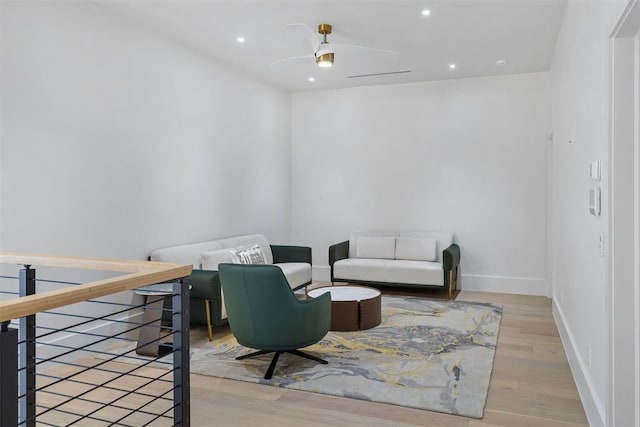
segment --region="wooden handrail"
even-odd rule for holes
[[[90,282],[75,286],[71,286],[59,289],[0,302],[0,322],[8,321],[40,312],[112,294],[148,285],[172,280],[191,275],[192,265],[114,259],[40,255],[0,252],[0,264],[14,264],[109,271],[129,273],[118,277]]]

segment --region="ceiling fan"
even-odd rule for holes
[[[294,23],[286,25],[289,27],[297,27],[304,28],[307,33],[307,37],[310,41],[313,52],[312,54],[284,58],[271,63],[272,66],[281,63],[290,61],[310,58],[314,58],[318,66],[325,68],[332,67],[334,63],[336,47],[340,48],[344,47],[374,51],[386,54],[399,55],[400,53],[398,52],[370,47],[356,45],[337,43],[329,43],[327,36],[332,33],[332,25],[324,23],[318,25],[317,31],[322,37],[318,38],[308,25],[303,23]]]

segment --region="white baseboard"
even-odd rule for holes
[[[548,288],[546,279],[536,278],[514,277],[501,276],[466,274],[463,273],[461,279],[461,289],[470,291],[491,292],[528,295],[547,296]],[[312,266],[312,276],[314,280],[327,282],[330,281],[330,266]]]
[[[605,426],[605,411],[603,403],[596,398],[595,388],[584,362],[575,349],[575,341],[571,332],[567,325],[563,312],[554,299],[552,306],[553,315],[571,370],[574,379],[590,426]]]
[[[549,296],[548,291],[547,280],[539,278],[517,277],[490,275],[463,274],[461,276],[461,289],[469,291],[490,292],[514,294],[542,296]]]

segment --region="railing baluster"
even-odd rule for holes
[[[18,365],[18,330],[13,328],[9,328],[9,321],[0,324],[0,426],[5,427],[13,427],[18,425],[18,377],[17,373]]]
[[[190,427],[190,379],[189,374],[190,370],[189,357],[190,359],[189,342],[189,324],[190,314],[189,285],[185,283],[184,279],[180,279],[178,282],[174,282],[173,287],[172,308],[173,346],[174,351],[173,355],[174,401],[174,425],[178,425],[186,427]]]
[[[20,372],[19,389],[19,393],[22,397],[20,404],[20,424],[29,427],[35,427],[36,394],[34,392],[36,383],[35,376],[36,371],[35,364],[35,345],[36,315],[34,314],[20,318],[19,325],[19,339],[20,343],[19,356],[19,366],[25,368]],[[32,269],[30,265],[24,265],[25,268],[20,270],[19,277],[19,294],[21,297],[36,294],[36,270]]]

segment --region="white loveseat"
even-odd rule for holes
[[[349,240],[329,246],[329,261],[331,269],[331,281],[379,285],[431,287],[443,287],[448,289],[450,299],[453,289],[458,289],[459,274],[460,250],[451,233],[419,231],[360,231],[351,233]]]
[[[191,285],[191,323],[198,324],[206,324],[208,328],[210,341],[212,337],[212,326],[224,323],[226,315],[217,269],[220,263],[234,263],[232,251],[239,249],[246,249],[258,245],[264,255],[264,263],[278,266],[284,273],[292,289],[298,289],[311,284],[311,268],[312,256],[310,247],[283,245],[270,245],[264,235],[254,234],[183,245],[153,250],[148,259],[152,261],[192,264],[193,268],[192,274],[186,279]]]

